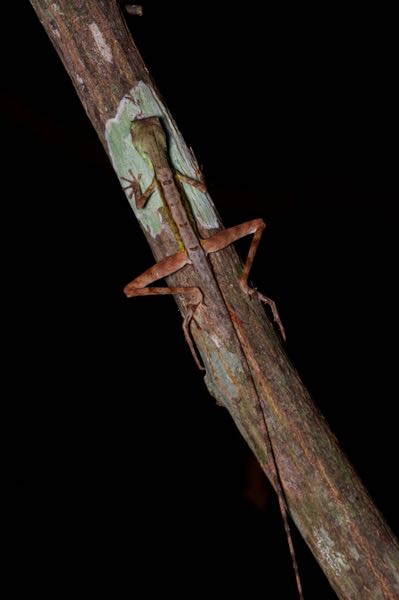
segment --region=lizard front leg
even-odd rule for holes
[[[186,314],[183,321],[183,330],[185,338],[194,359],[198,367],[202,370],[204,370],[194,346],[190,331],[190,324],[193,318],[196,310],[203,300],[203,295],[201,291],[198,287],[147,287],[152,283],[177,272],[187,264],[190,264],[190,260],[184,251],[181,251],[160,261],[125,286],[124,291],[127,297],[158,295],[173,295],[180,294],[185,296],[189,301]]]
[[[191,186],[199,190],[204,193],[207,193],[207,189],[203,174],[199,165],[192,149],[190,149],[194,162],[194,168],[197,178],[197,179],[188,176],[183,174],[178,171],[175,171],[175,175],[178,180]]]
[[[130,185],[123,187],[124,191],[131,190],[127,193],[130,199],[134,196],[135,201],[137,208],[144,208],[150,197],[156,189],[157,186],[155,176],[151,183],[143,193],[141,191],[140,184],[141,174],[136,178],[133,173],[131,169],[129,169],[129,173],[131,177],[131,179],[124,177],[120,178]]]
[[[187,184],[195,188],[200,190],[201,192],[206,193],[207,191],[206,185],[203,179],[202,175],[200,171],[198,171],[198,173],[199,179],[197,180],[187,176],[179,172],[175,173],[177,179],[182,182]]]
[[[248,285],[248,276],[253,263],[256,252],[266,225],[262,219],[255,219],[222,231],[202,241],[202,245],[207,254],[223,249],[238,240],[250,234],[254,234],[244,267],[239,279],[240,286],[244,293],[250,296],[255,295],[264,303],[269,305],[273,315],[274,320],[277,324],[284,341],[286,340],[285,330],[279,315],[275,302],[271,299]],[[196,161],[197,180],[189,177],[177,172],[176,176],[179,180],[192,186],[205,193],[207,190],[201,171]]]
[[[247,235],[254,234],[244,267],[239,279],[240,286],[244,293],[250,296],[255,295],[263,302],[270,306],[274,320],[277,324],[284,340],[286,339],[285,331],[277,310],[275,302],[248,285],[248,276],[253,263],[256,252],[266,225],[262,219],[255,219],[250,221],[224,230],[215,234],[209,238],[203,240],[203,248],[207,254],[218,251],[229,246],[231,244]]]

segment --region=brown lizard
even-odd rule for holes
[[[241,355],[249,371],[250,367],[243,346],[240,342],[233,319],[223,298],[207,255],[225,248],[245,236],[253,234],[251,245],[239,280],[239,284],[243,292],[251,296],[256,294],[259,299],[270,306],[274,318],[285,340],[285,332],[274,302],[248,285],[248,277],[265,225],[263,219],[256,219],[221,231],[206,239],[201,239],[195,227],[195,221],[184,198],[179,181],[189,184],[205,192],[206,188],[202,178],[195,180],[172,170],[169,160],[166,136],[159,117],[149,117],[133,120],[131,127],[132,141],[137,151],[151,164],[154,171],[154,177],[148,188],[142,193],[140,187],[140,177],[136,178],[130,171],[131,179],[123,178],[129,185],[125,188],[135,200],[136,206],[143,209],[152,194],[158,188],[177,232],[180,250],[174,254],[163,259],[130,282],[123,290],[128,297],[151,295],[181,294],[189,301],[183,323],[184,336],[199,368],[203,369],[196,352],[190,331],[190,325],[196,318],[197,313],[201,311],[201,327],[208,322],[218,329],[218,336],[223,342],[233,344],[237,353]],[[294,569],[299,597],[303,599],[302,589],[287,516],[287,506],[263,409],[262,410],[265,427],[267,452],[287,536]],[[172,275],[187,265],[191,265],[198,277],[201,286],[185,287],[147,287],[160,279]],[[262,406],[253,378],[251,376],[259,405]]]

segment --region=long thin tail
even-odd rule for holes
[[[277,496],[288,544],[292,562],[299,599],[304,600],[303,590],[294,546],[288,518],[288,508],[286,499],[277,463],[274,452],[271,438],[265,415],[262,406],[261,407],[265,428],[265,433],[267,452],[270,458],[269,463],[274,481],[275,485],[275,489]],[[258,399],[261,406],[261,404],[260,399],[258,394]]]

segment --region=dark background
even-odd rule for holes
[[[169,298],[126,300],[121,290],[128,281],[152,264],[152,257],[115,176],[59,60],[28,2],[16,2],[3,20],[3,72],[1,77],[3,170],[3,328],[5,388],[6,464],[10,473],[11,563],[16,570],[14,585],[56,592],[83,586],[86,591],[103,591],[116,597],[124,588],[180,594],[244,588],[246,597],[296,598],[290,563],[276,501],[226,412],[209,395],[185,345],[176,304]],[[259,289],[276,300],[287,331],[287,350],[310,391],[391,526],[398,531],[398,490],[392,477],[397,457],[396,387],[397,293],[397,125],[392,71],[393,39],[389,29],[390,15],[358,14],[287,11],[282,14],[260,4],[247,5],[146,1],[144,18],[129,19],[136,43],[186,139],[204,166],[208,185],[226,226],[262,216],[269,225],[251,278]],[[307,599],[336,597],[301,540],[295,536]]]

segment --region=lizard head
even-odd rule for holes
[[[152,163],[156,162],[156,159],[159,154],[165,154],[167,151],[167,144],[165,132],[158,117],[149,117],[132,121],[131,128],[132,141],[135,148],[143,158]]]

